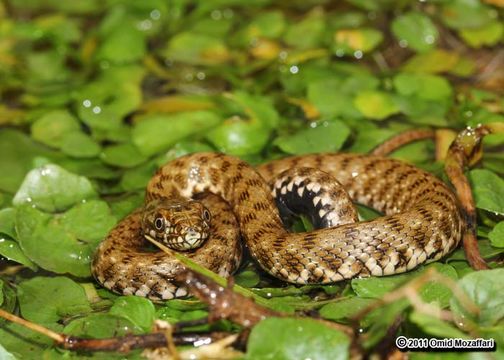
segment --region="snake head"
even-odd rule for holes
[[[201,202],[193,200],[161,200],[157,199],[146,204],[142,218],[142,228],[144,236],[152,238],[166,245],[174,250],[183,251],[191,250],[200,247],[209,236],[211,216],[209,211]]]

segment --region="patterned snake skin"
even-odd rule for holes
[[[317,154],[281,159],[262,165],[256,170],[241,160],[219,153],[198,153],[179,158],[161,167],[148,184],[146,201],[180,196],[190,198],[199,193],[212,193],[222,197],[223,202],[210,195],[203,200],[213,213],[211,229],[212,237],[200,248],[188,253],[191,258],[221,275],[227,275],[235,269],[241,258],[241,248],[234,240],[239,236],[235,227],[239,225],[239,231],[252,256],[265,271],[278,278],[291,283],[330,283],[356,277],[379,276],[401,273],[412,269],[420,264],[437,260],[453,250],[461,240],[464,223],[461,218],[456,197],[443,182],[432,175],[411,165],[392,159],[374,156],[351,154]],[[290,233],[283,226],[270,188],[264,180],[274,182],[275,176],[289,169],[299,167],[311,167],[331,174],[342,184],[354,201],[376,209],[385,215],[374,220],[340,225],[304,233]],[[119,293],[146,296],[153,299],[166,299],[186,295],[186,290],[171,283],[170,279],[180,266],[164,253],[140,250],[144,243],[140,233],[140,213],[136,212],[122,220],[98,248],[92,266],[94,277],[105,287]],[[276,191],[282,192],[282,187],[294,188],[302,196],[305,191],[311,193],[315,208],[324,216],[324,204],[329,201],[318,184],[294,178],[292,184],[276,183]]]

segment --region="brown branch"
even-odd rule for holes
[[[93,351],[110,351],[127,352],[134,349],[154,348],[165,347],[169,345],[165,332],[156,332],[147,334],[135,335],[130,334],[121,337],[102,339],[91,339],[83,338],[57,333],[43,326],[31,322],[0,309],[0,317],[21,325],[29,329],[42,334],[53,339],[56,345],[61,348],[74,351],[78,350]],[[225,332],[214,332],[209,334],[195,333],[181,333],[172,333],[173,345],[180,345],[209,344],[226,337],[232,334]]]

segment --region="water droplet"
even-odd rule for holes
[[[469,110],[467,111],[463,114],[467,117],[471,117],[473,116],[473,112]]]
[[[363,52],[360,50],[358,50],[354,52],[354,57],[357,59],[361,59],[363,56]]]
[[[160,19],[161,15],[161,12],[157,9],[155,9],[151,11],[150,15],[151,19],[156,20]]]
[[[404,48],[408,47],[408,41],[403,39],[399,41],[399,46],[402,48]]]
[[[338,49],[335,51],[335,55],[338,57],[343,57],[345,55],[345,51],[342,49]]]
[[[219,10],[213,10],[211,13],[211,18],[214,20],[220,20],[222,17],[222,12]]]
[[[205,73],[200,71],[200,72],[197,73],[196,76],[198,80],[204,80],[206,78],[206,74]]]
[[[94,106],[92,110],[94,114],[98,114],[101,113],[101,108],[98,106]]]
[[[83,105],[84,107],[89,108],[92,104],[90,100],[88,99],[87,99],[83,101]]]
[[[317,122],[311,122],[310,125],[311,128],[316,128],[318,126]]]
[[[278,55],[281,60],[285,60],[288,56],[288,52],[286,51],[280,51],[279,54],[280,55]]]
[[[299,70],[298,66],[293,65],[293,66],[290,67],[289,70],[292,74],[296,74],[300,71]]]
[[[138,29],[142,31],[146,31],[151,29],[152,27],[152,22],[150,20],[146,19],[146,20],[141,21],[137,26]]]
[[[433,44],[435,39],[433,35],[426,35],[424,39],[426,43],[431,44]]]

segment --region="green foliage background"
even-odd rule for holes
[[[176,322],[206,317],[206,307],[195,299],[173,300],[160,305],[137,297],[118,297],[96,286],[88,268],[95,248],[117,221],[142,204],[145,185],[157,167],[180,155],[198,151],[223,151],[256,164],[290,154],[329,151],[366,152],[393,135],[412,128],[450,128],[455,131],[481,123],[502,122],[502,43],[504,31],[501,1],[457,0],[416,1],[328,0],[290,1],[89,0],[69,1],[40,0],[3,0],[0,6],[0,307],[60,332],[87,337],[103,337],[148,332],[155,318]],[[495,357],[504,356],[504,289],[502,259],[504,248],[504,173],[503,135],[489,135],[485,140],[485,153],[479,168],[468,172],[478,208],[480,249],[493,270],[475,273],[469,267],[460,248],[444,260],[405,274],[383,278],[358,279],[330,286],[285,286],[263,277],[251,263],[235,276],[237,283],[264,297],[271,307],[287,312],[316,311],[325,319],[347,324],[352,315],[432,268],[458,284],[481,310],[477,316],[467,310],[446,284],[428,282],[419,292],[422,301],[452,314],[453,322],[428,314],[404,299],[377,308],[359,323],[362,333],[356,341],[365,351],[373,353],[387,340],[387,330],[400,318],[399,334],[411,337],[493,337],[499,344]],[[245,359],[348,358],[350,339],[342,333],[305,319],[269,319],[252,330]],[[0,359],[79,358],[83,356],[55,349],[49,339],[3,321],[0,325]],[[442,163],[434,161],[434,145],[428,140],[405,146],[392,156],[414,163],[443,178]],[[236,325],[221,321],[197,330],[237,331]],[[436,354],[413,353],[410,358],[438,358]],[[376,215],[362,207],[361,215],[365,218]],[[110,354],[96,353],[91,358],[112,358]],[[120,358],[139,359],[138,352]],[[462,353],[456,359],[477,356]]]

